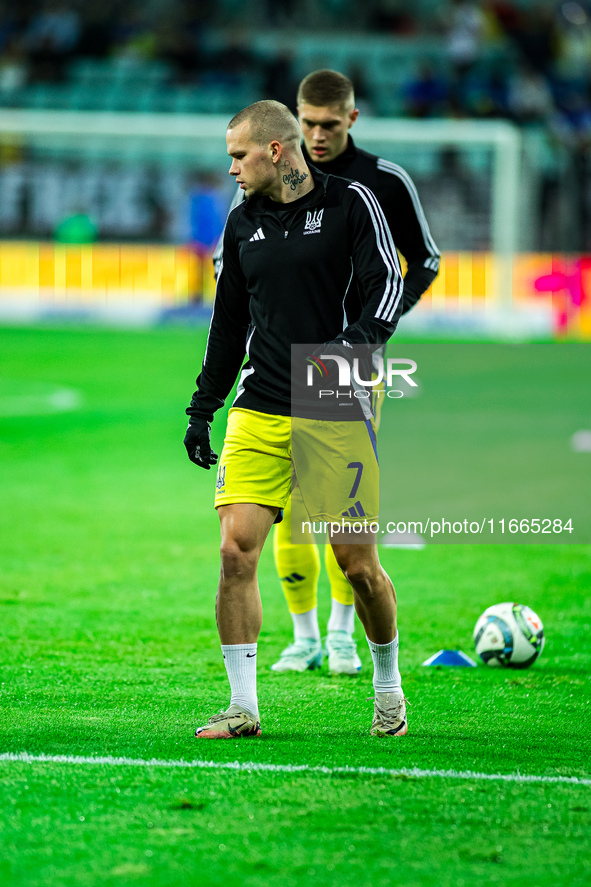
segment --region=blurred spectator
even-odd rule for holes
[[[443,249],[454,249],[453,243],[463,243],[466,249],[485,249],[489,242],[489,233],[487,229],[486,213],[482,211],[487,203],[487,187],[483,177],[473,172],[464,162],[461,151],[454,147],[449,147],[438,154],[439,166],[424,182],[424,193],[429,196],[426,206],[431,227],[437,239],[438,246]]]
[[[456,81],[460,80],[470,71],[480,58],[482,45],[485,29],[485,18],[476,0],[452,0],[451,7],[446,14],[447,50],[455,75]]]
[[[266,23],[272,27],[282,27],[293,23],[298,9],[298,0],[281,0],[281,3],[276,0],[267,0],[264,4],[264,14]]]
[[[99,5],[85,8],[83,20],[81,24],[81,33],[77,49],[78,55],[96,58],[104,58],[109,53],[112,43],[112,35],[114,16],[113,3],[104,2]]]
[[[54,240],[59,243],[68,244],[87,244],[96,242],[98,238],[98,232],[96,227],[89,217],[82,209],[76,208],[73,212],[60,221],[54,233]]]
[[[575,224],[573,235],[572,249],[584,251],[591,249],[591,105],[588,88],[575,87],[571,84],[563,84],[558,93],[557,109],[550,122],[552,133],[568,152],[570,161],[570,169],[574,184],[573,192],[574,200],[573,213]]]
[[[189,30],[172,24],[164,25],[158,35],[157,55],[172,65],[177,83],[186,84],[194,82],[200,69],[200,60],[196,38]]]
[[[374,7],[370,15],[369,26],[379,32],[388,32],[393,34],[404,35],[417,33],[418,25],[416,20],[412,15],[408,8],[408,4],[400,0],[376,0]]]
[[[134,4],[125,10],[123,15],[118,20],[114,35],[116,53],[119,57],[142,60],[156,56],[157,40],[155,22],[151,21],[144,7],[140,4]]]
[[[6,2],[0,2],[0,52],[2,52],[7,45],[13,41],[16,36],[20,33],[19,22],[14,7]]]
[[[404,94],[406,102],[406,112],[410,117],[423,118],[443,115],[447,108],[447,102],[449,95],[449,84],[447,78],[436,70],[429,62],[423,62],[419,68],[414,78],[409,81],[404,87]]]
[[[520,30],[522,22],[522,14],[521,10],[516,8],[514,4],[505,0],[490,0],[488,7],[491,13],[495,18],[499,26],[501,31],[510,37]]]
[[[469,77],[465,86],[464,97],[465,106],[470,116],[493,119],[508,117],[508,85],[505,70],[495,65],[492,69],[486,70]]]
[[[291,52],[283,52],[270,58],[264,65],[263,93],[266,98],[273,99],[286,105],[295,113],[298,80],[293,73],[293,56]]]
[[[591,72],[591,17],[589,8],[578,2],[569,1],[561,4],[557,11],[556,24],[556,69],[559,76],[576,80],[583,78],[589,79]]]
[[[211,174],[201,174],[197,173],[193,180],[189,193],[189,216],[190,240],[193,247],[200,256],[207,256],[216,244],[224,228],[228,210],[227,201],[227,193],[220,183],[218,176]]]
[[[240,87],[249,73],[257,68],[256,63],[245,39],[239,36],[233,35],[221,51],[216,54],[214,58],[210,59],[201,81],[209,85],[224,86],[233,88]]]
[[[567,82],[559,85],[557,89],[557,109],[552,121],[552,129],[564,143],[571,146],[588,145],[591,141],[591,107],[589,96],[588,86],[577,86]]]
[[[510,76],[508,84],[507,107],[510,116],[518,123],[525,123],[542,122],[548,119],[554,110],[554,103],[551,91],[547,79],[527,62],[521,62]]]
[[[351,17],[356,17],[355,0],[317,0],[318,9],[323,18],[327,17],[335,24],[341,24],[344,22],[350,21]]]
[[[356,105],[363,115],[370,115],[375,112],[374,105],[372,101],[372,92],[367,81],[365,68],[360,65],[356,65],[349,71],[349,77],[353,85]]]
[[[228,209],[227,193],[215,174],[196,174],[189,192],[189,207],[190,247],[200,259],[199,265],[200,273],[196,282],[196,290],[191,297],[191,301],[198,301],[206,292],[211,284],[210,276],[211,252],[217,243],[225,225]]]
[[[0,97],[6,98],[20,89],[26,84],[28,77],[28,69],[27,58],[22,46],[21,41],[17,38],[13,36],[5,46],[0,57]]]
[[[182,23],[182,27],[199,37],[201,33],[207,26],[211,26],[213,22],[216,9],[218,5],[215,0],[181,0],[177,3],[178,15],[178,20]]]
[[[43,46],[47,47],[57,54],[66,55],[74,50],[79,40],[81,27],[79,12],[69,4],[55,0],[49,0],[43,6],[42,10],[32,16],[30,25],[25,34],[25,42],[33,51]]]
[[[167,188],[169,184],[162,172],[163,171],[156,166],[146,168],[146,186],[144,190],[144,201],[147,212],[147,223],[145,236],[154,242],[164,241],[171,235],[174,239],[175,232],[171,230],[173,219],[164,198],[175,199],[173,192],[175,187]],[[185,239],[184,233],[181,239]]]
[[[548,75],[552,74],[553,64],[556,57],[557,39],[553,9],[545,3],[538,3],[524,12],[519,26],[512,35],[526,61],[536,70]]]
[[[64,67],[75,51],[80,37],[81,25],[79,12],[59,0],[49,0],[31,19],[30,23],[23,36],[23,43],[29,52],[32,79],[54,81],[63,79]]]

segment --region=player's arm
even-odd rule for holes
[[[186,411],[189,418],[189,425],[184,442],[190,459],[201,467],[208,468],[218,460],[212,452],[209,443],[210,424],[216,411],[223,405],[232,388],[241,366],[245,353],[246,338],[250,320],[249,299],[244,276],[239,265],[233,225],[230,220],[226,225],[223,253],[205,354],[201,371],[196,381],[197,388]]]
[[[395,329],[402,312],[403,281],[397,252],[383,212],[373,192],[365,186],[353,181],[349,186],[344,204],[347,217],[354,275],[360,287],[363,308],[357,321],[346,327],[341,337],[351,344],[382,344],[388,341]]]
[[[407,270],[404,279],[403,302],[403,314],[410,310],[419,300],[437,276],[439,270],[440,252],[431,234],[415,185],[406,171],[395,164],[381,159],[378,162],[378,172],[380,179],[380,201],[397,248],[406,260]]]

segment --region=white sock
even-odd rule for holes
[[[367,639],[374,665],[373,685],[376,693],[384,693],[396,691],[401,692],[401,678],[398,666],[399,635],[397,634],[393,641],[383,645],[377,644]]]
[[[251,644],[221,645],[223,656],[231,690],[231,696],[230,705],[234,704],[258,717],[259,713],[258,706],[256,683],[257,643]]]
[[[303,639],[313,639],[320,640],[320,633],[318,624],[317,607],[313,607],[312,609],[300,614],[291,614],[294,628],[294,637],[295,641]]]
[[[354,605],[343,605],[333,597],[331,600],[331,612],[328,624],[328,632],[337,631],[343,631],[352,636],[354,628],[354,622],[355,612]]]

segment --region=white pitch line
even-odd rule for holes
[[[591,778],[581,777],[551,776],[519,774],[493,774],[470,771],[442,770],[432,770],[416,768],[351,767],[347,766],[336,767],[248,762],[221,762],[197,760],[189,761],[182,760],[142,759],[108,756],[34,755],[24,752],[14,753],[0,753],[0,762],[47,763],[82,765],[95,765],[168,768],[173,769],[215,769],[241,772],[304,773],[328,775],[371,775],[391,777],[432,778],[498,781],[522,783],[563,784],[582,786],[591,786]]]

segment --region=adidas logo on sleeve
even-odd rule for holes
[[[265,239],[265,236],[262,230],[263,229],[259,227],[257,230],[249,240],[249,242],[257,241]]]

